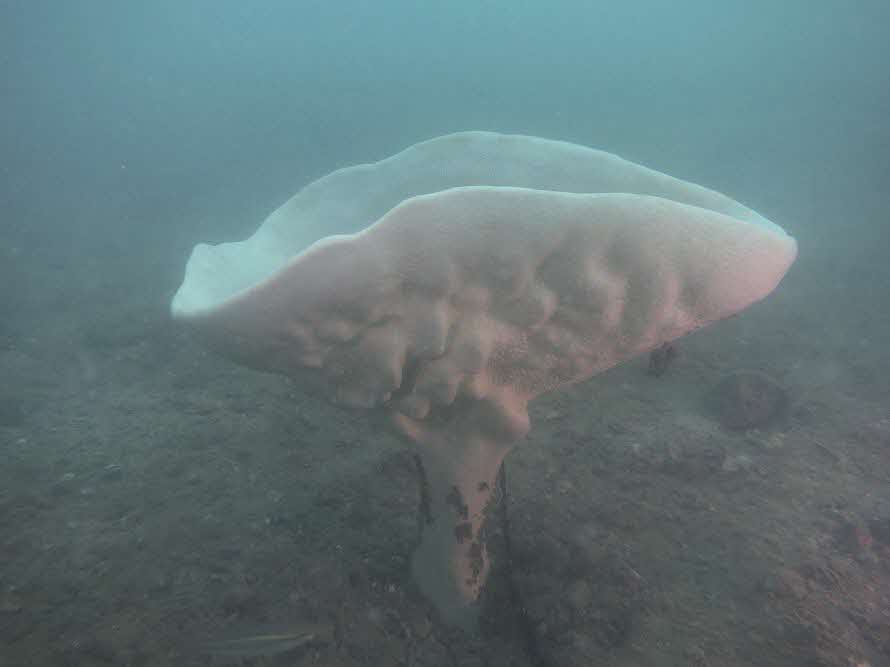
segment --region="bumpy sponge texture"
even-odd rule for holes
[[[779,227],[727,197],[598,151],[559,142],[487,133],[461,133],[423,143],[382,162],[339,171],[311,185],[277,211],[245,242],[195,248],[172,313],[190,324],[220,350],[253,367],[320,379],[333,399],[355,407],[385,406],[411,420],[421,420],[466,398],[492,406],[490,428],[508,437],[527,429],[526,402],[538,394],[591,375],[706,324],[737,312],[771,292],[796,257],[796,243]]]

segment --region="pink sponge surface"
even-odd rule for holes
[[[537,395],[581,380],[711,322],[733,314],[771,293],[795,259],[796,243],[782,229],[728,197],[592,149],[542,139],[473,132],[433,139],[378,163],[340,170],[308,186],[273,214],[247,242],[196,247],[172,307],[174,316],[192,326],[209,344],[242,363],[319,383],[319,391],[345,406],[389,409],[399,430],[416,444],[423,465],[428,516],[412,564],[416,581],[447,621],[470,628],[489,565],[481,529],[502,458],[529,427],[527,403]]]
[[[309,186],[272,215],[247,242],[196,247],[173,305],[174,316],[189,323],[212,344],[243,363],[275,372],[316,375],[333,400],[355,407],[385,406],[418,420],[462,397],[493,402],[505,408],[497,428],[510,428],[520,406],[538,394],[584,378],[711,322],[734,314],[771,292],[796,258],[796,242],[780,228],[725,196],[591,149],[534,138],[465,132],[426,142],[379,163],[341,170]],[[470,180],[523,183],[523,187],[485,184],[436,189]],[[362,218],[369,209],[387,209],[377,221]],[[619,192],[601,193],[604,187],[625,188]],[[541,188],[524,187],[530,180],[544,184]],[[587,187],[592,193],[569,192]]]

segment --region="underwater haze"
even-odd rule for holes
[[[250,665],[572,667],[576,665],[890,666],[890,61],[890,3],[883,0],[470,1],[9,1],[0,2],[0,643],[0,665]],[[195,245],[242,241],[303,187],[339,169],[383,160],[427,139],[470,130],[541,137],[595,148],[723,193],[780,226],[797,241],[798,259],[772,294],[738,315],[531,403],[531,432],[509,453],[488,518],[492,572],[478,602],[478,625],[455,627],[411,572],[428,498],[415,444],[399,437],[381,410],[345,409],[300,372],[260,373],[218,355],[170,314]],[[385,180],[360,193],[316,184],[312,193],[334,212],[395,187]],[[411,174],[452,173],[434,159]]]

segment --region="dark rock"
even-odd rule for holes
[[[222,601],[222,606],[223,610],[226,615],[232,615],[243,616],[248,614],[258,606],[259,602],[259,598],[255,590],[246,586],[239,586],[226,593]]]
[[[648,374],[655,377],[661,377],[667,370],[678,355],[678,351],[675,345],[668,342],[651,351],[647,371]]]
[[[766,592],[781,597],[785,597],[796,600],[803,600],[809,593],[807,581],[801,574],[794,570],[789,568],[783,568],[777,573],[769,577],[762,582],[762,589]]]
[[[868,523],[868,529],[870,533],[878,543],[886,546],[890,546],[890,517],[871,520]]]
[[[874,543],[874,538],[867,524],[857,520],[845,521],[839,528],[836,537],[840,548],[853,556],[857,556],[870,550]]]
[[[778,383],[762,373],[752,372],[737,372],[729,375],[720,381],[712,393],[711,400],[712,406],[721,424],[730,430],[741,430],[763,426],[783,415],[788,406],[788,394]]]

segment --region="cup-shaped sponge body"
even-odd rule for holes
[[[175,317],[189,324],[218,349],[251,366],[284,373],[310,375],[322,380],[331,398],[360,408],[385,405],[412,418],[423,418],[436,406],[451,405],[458,397],[482,398],[507,391],[526,400],[564,383],[576,381],[712,321],[734,314],[773,290],[796,256],[796,243],[781,228],[726,196],[590,148],[530,137],[470,131],[423,142],[381,162],[343,169],[312,183],[272,214],[246,242],[196,246],[172,308]]]
[[[488,567],[480,530],[497,470],[508,449],[529,430],[527,403],[536,396],[590,376],[705,325],[736,313],[771,293],[796,258],[796,242],[781,228],[724,195],[588,148],[536,138],[469,132],[427,141],[381,162],[340,170],[308,186],[270,216],[248,241],[195,248],[172,306],[174,316],[192,326],[209,344],[245,364],[318,382],[319,391],[345,406],[389,409],[399,430],[417,444],[428,482],[430,516],[414,564],[419,584],[449,620],[459,623],[468,619]]]

